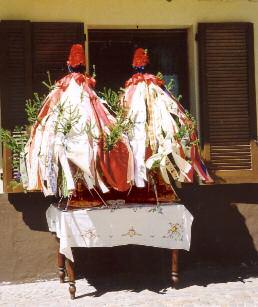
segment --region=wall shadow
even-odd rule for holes
[[[32,193],[16,193],[8,194],[8,201],[17,211],[22,213],[23,221],[31,230],[48,232],[48,228],[46,218],[46,211],[49,206],[54,200],[52,197],[44,197],[43,193],[34,192]]]
[[[217,185],[207,186],[187,185],[187,184],[182,187],[181,195],[183,202],[188,209],[194,216],[194,220],[192,228],[192,239],[189,257],[191,261],[198,262],[202,261],[221,263],[240,263],[244,262],[249,263],[256,262],[258,258],[257,250],[255,246],[252,238],[246,225],[245,218],[239,211],[234,203],[250,203],[254,206],[258,206],[258,184],[226,185]]]
[[[81,278],[86,278],[88,283],[95,287],[96,291],[85,295],[89,296],[99,296],[111,291],[127,290],[137,292],[143,291],[145,289],[159,293],[170,286],[170,259],[171,251],[164,249],[143,246],[131,245],[108,248],[92,248],[88,249],[76,248],[72,250],[75,258],[75,268],[77,276]]]
[[[210,284],[219,283],[237,282],[241,281],[244,285],[246,279],[252,277],[258,277],[258,264],[248,265],[243,264],[241,265],[229,265],[231,264],[223,265],[215,265],[195,264],[189,269],[183,271],[181,275],[181,279],[179,285],[180,289],[188,287],[194,285],[206,287]]]

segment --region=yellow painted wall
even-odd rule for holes
[[[194,38],[198,22],[252,22],[254,26],[255,39],[256,91],[258,95],[258,0],[171,0],[170,2],[165,0],[0,0],[0,19],[13,20],[17,20],[24,19],[34,21],[75,21],[84,22],[86,32],[88,28],[136,28],[137,25],[140,28],[189,28],[189,40],[190,82],[191,104],[192,111],[198,119],[199,117],[198,77],[197,48]]]
[[[100,25],[134,25],[138,24],[147,25],[165,25],[172,24],[189,25],[201,20],[203,21],[246,20],[246,19],[255,22],[257,14],[257,3],[245,0],[231,0],[225,1],[217,0],[171,0],[171,2],[164,0],[0,0],[0,10],[1,18],[10,19],[20,19],[22,18],[34,20],[73,21],[80,19],[91,26]]]

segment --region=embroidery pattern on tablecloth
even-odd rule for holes
[[[136,232],[136,231],[133,226],[131,226],[128,231],[127,233],[121,235],[124,236],[128,236],[132,238],[132,237],[137,236],[142,236],[142,234]]]
[[[169,238],[178,241],[183,241],[183,228],[181,224],[177,223],[171,223],[170,221],[169,226],[166,236],[165,234],[163,237],[164,238]]]
[[[99,237],[96,232],[96,229],[94,228],[90,229],[86,230],[88,231],[83,232],[82,236],[88,238],[88,239],[92,239],[98,237]]]

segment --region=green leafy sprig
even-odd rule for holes
[[[133,126],[133,122],[129,119],[127,118],[126,113],[123,107],[122,107],[120,98],[124,90],[123,88],[119,88],[121,89],[117,92],[109,88],[104,87],[103,91],[99,92],[100,97],[101,97],[107,102],[108,108],[112,111],[116,118],[116,122],[110,127],[110,133],[105,136],[104,150],[109,151],[114,147],[117,142],[121,139],[123,134],[127,134],[131,131]]]
[[[96,66],[94,63],[92,66],[92,78],[96,79],[94,78],[96,78]]]
[[[72,108],[72,106],[71,105],[67,106],[69,107],[65,106],[66,101],[62,103],[61,102],[59,106],[58,104],[59,113],[59,117],[57,123],[56,131],[59,132],[60,132],[65,136],[71,131],[72,127],[78,123],[81,117],[81,116],[79,113],[79,109],[76,107]],[[66,112],[67,114],[64,113]]]
[[[169,92],[174,96],[173,91],[175,87],[175,80],[171,77],[166,85],[165,83],[164,85],[165,89]],[[158,72],[155,76],[161,80],[165,81],[164,76],[161,72]],[[181,94],[176,97],[176,99],[180,102],[182,100],[183,96]]]
[[[106,151],[110,151],[122,137],[123,134],[129,134],[131,131],[133,127],[133,123],[130,119],[126,118],[125,112],[124,111],[120,111],[117,115],[115,124],[110,128],[110,133],[106,135],[105,139],[104,150]]]
[[[25,146],[28,139],[27,133],[26,132],[26,128],[23,126],[20,127],[16,126],[12,132],[2,128],[0,128],[0,141],[4,143],[12,152],[12,164],[13,168],[19,168],[19,164],[20,154],[24,149]]]
[[[94,136],[93,129],[95,128],[95,124],[94,126],[91,122],[87,123],[86,122],[84,129],[81,130],[84,132],[95,141],[98,141],[99,137],[95,135]]]
[[[181,125],[178,119],[177,118],[178,127],[179,125],[179,130],[175,135],[178,140],[186,139],[190,140],[190,135],[194,132],[196,131],[196,122],[195,118],[191,115],[189,111],[185,110],[185,114],[187,119],[185,124]],[[199,143],[199,139],[194,140],[196,141],[189,141],[188,146],[194,145],[198,145]]]
[[[120,97],[124,89],[120,88],[121,89],[117,92],[109,88],[104,87],[103,89],[104,90],[99,92],[100,97],[104,99],[107,102],[108,106],[115,115],[118,116],[122,109],[120,102]]]
[[[32,125],[37,121],[39,110],[40,110],[44,100],[45,100],[46,96],[46,95],[41,96],[40,97],[38,93],[33,93],[33,98],[31,99],[26,100],[25,109],[25,113],[26,111],[28,121],[30,125]]]
[[[45,72],[47,73],[48,80],[47,81],[43,81],[42,84],[46,86],[48,88],[49,92],[53,90],[54,88],[55,90],[55,85],[53,82],[52,84],[50,72],[49,71]]]

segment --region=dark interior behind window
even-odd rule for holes
[[[123,87],[125,82],[134,72],[131,66],[132,58],[134,50],[139,47],[148,49],[150,60],[150,64],[146,67],[146,72],[156,74],[161,71],[167,80],[171,77],[175,80],[174,95],[178,96],[179,94],[183,96],[182,103],[189,110],[188,64],[187,45],[187,30],[102,30],[89,30],[89,34],[88,39],[89,45],[90,73],[94,64],[96,68],[97,90],[101,90],[104,86],[116,89]]]

